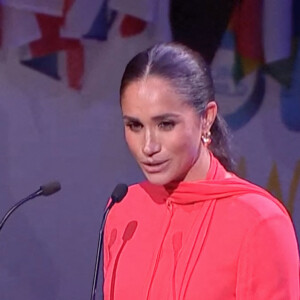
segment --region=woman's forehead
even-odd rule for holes
[[[165,106],[171,105],[176,106],[184,106],[187,102],[185,98],[177,92],[175,87],[170,80],[157,76],[150,75],[138,80],[132,81],[125,89],[121,97],[121,102],[122,106],[125,105],[150,106],[154,105]]]
[[[183,118],[186,116],[194,117],[197,113],[194,108],[185,101],[182,96],[178,94],[166,84],[164,80],[158,80],[151,78],[150,80],[142,81],[138,81],[128,86],[124,92],[121,105],[123,116],[127,119],[138,119],[141,121],[149,120],[157,122],[159,120],[168,118],[177,119]]]

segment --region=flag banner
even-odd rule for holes
[[[91,28],[89,30],[83,37],[89,39],[96,39],[101,41],[105,41],[108,37],[108,33],[115,19],[117,13],[115,10],[111,10],[108,6],[107,0],[105,0],[96,17],[92,24]]]
[[[264,3],[264,48],[265,64],[263,68],[264,71],[275,79],[282,85],[287,88],[290,87],[293,74],[293,68],[295,61],[297,50],[297,44],[295,40],[296,23],[300,16],[297,17],[296,1],[289,0],[285,1],[279,0],[272,1],[266,0]],[[281,20],[281,25],[279,26],[275,25],[279,20]]]
[[[57,16],[62,16],[63,12],[64,2],[64,0],[2,0],[2,4],[8,6],[21,10],[24,10],[32,12],[39,13],[47,14]]]
[[[295,11],[296,1],[288,0],[244,0],[237,5],[232,16],[229,28],[233,32],[236,45],[236,57],[233,69],[233,75],[236,81],[238,81],[248,74],[261,67],[265,73],[270,75],[282,85],[289,86],[291,78],[291,68],[294,60],[293,56],[294,52],[292,47],[293,43],[293,13],[295,16]],[[280,26],[278,26],[278,20],[280,20]]]
[[[64,24],[60,31],[61,37],[72,38],[79,39],[90,31],[93,24],[103,5],[104,0],[97,0],[99,1],[91,0],[76,0],[71,6],[69,10],[66,15]]]
[[[82,83],[84,71],[84,49],[81,43],[76,47],[67,49],[66,53],[67,55],[67,69],[68,83],[70,87],[74,89],[79,90],[82,88]]]
[[[47,15],[41,14],[36,14],[36,16],[40,29],[42,33],[42,37],[38,40],[33,42],[29,45],[31,50],[32,56],[37,57],[46,55],[62,50],[75,47],[75,49],[78,45],[79,41],[75,39],[67,39],[61,38],[59,32],[61,27],[63,23],[63,18],[59,17],[55,17]]]
[[[144,20],[134,17],[135,16],[126,15],[123,19],[120,26],[120,33],[122,37],[128,37],[139,34],[144,31],[147,25],[147,24]]]
[[[74,1],[66,0],[63,11],[63,16],[59,17],[41,14],[36,14],[36,17],[42,36],[39,40],[34,41],[29,44],[29,51],[26,51],[32,59],[23,64],[56,79],[60,79],[57,69],[58,69],[57,54],[62,51],[66,51],[65,60],[65,65],[68,83],[70,87],[79,90],[81,87],[84,68],[84,50],[80,40],[76,39],[62,38],[60,35],[60,29],[64,24],[66,15],[71,7]],[[55,64],[51,70],[50,66],[51,61]]]
[[[24,59],[20,61],[23,65],[50,77],[57,80],[61,80],[69,85],[68,86],[76,90],[80,90],[82,87],[85,65],[85,59],[84,48],[80,41],[76,41],[78,42],[71,47],[67,47],[64,51],[59,51],[48,54],[43,56],[33,57],[30,49],[26,49],[26,47],[23,47],[20,52],[24,54],[22,56]]]
[[[22,64],[34,70],[38,71],[55,79],[59,80],[60,78],[58,74],[58,55],[59,54],[55,53],[42,57],[35,58],[25,61],[21,61]]]
[[[110,0],[109,5],[111,9],[116,10],[127,15],[130,15],[147,22],[153,22],[154,18],[157,13],[159,2],[164,2],[161,0],[138,0],[140,1],[132,0]]]
[[[233,68],[233,75],[236,81],[238,81],[243,77],[256,69],[263,64],[264,58],[262,38],[262,26],[263,4],[261,0],[244,0],[236,6],[230,22],[230,29],[234,32],[236,47],[236,55],[235,64]]]
[[[263,0],[263,34],[264,56],[265,63],[269,63],[283,59],[288,58],[291,54],[292,26],[292,0]],[[280,19],[280,26],[278,26],[278,22]]]
[[[238,4],[235,9],[231,21],[231,27],[235,35],[236,42],[236,46],[239,56],[246,57],[254,61],[263,62],[264,54],[263,55],[262,34],[262,21],[263,5],[261,0],[246,0]]]
[[[63,0],[51,3],[47,6],[44,1],[27,0],[23,1],[13,0],[6,0],[5,8],[10,12],[5,20],[6,28],[11,28],[16,31],[5,32],[4,45],[17,48],[18,57],[23,65],[58,80],[66,82],[74,89],[80,90],[82,86],[85,67],[86,52],[85,47],[91,45],[89,41],[83,46],[84,39],[94,39],[107,42],[111,39],[120,44],[136,37],[142,41],[149,41],[149,45],[155,42],[171,40],[171,32],[169,22],[169,0],[163,1],[149,1],[144,0],[137,5],[134,1],[86,0]],[[21,22],[23,16],[26,25],[22,26],[11,26]],[[111,33],[113,24],[115,29]],[[35,13],[40,11],[44,13]]]
[[[2,6],[2,19],[1,17],[2,25],[2,48],[7,49],[11,49],[19,47],[41,38],[41,32],[37,21],[34,13],[27,11],[16,9],[12,7],[6,6]],[[18,24],[18,26],[15,25]]]
[[[132,14],[128,14],[128,12],[122,11],[125,15],[121,22],[120,28],[120,32],[121,36],[125,38],[141,34],[147,29],[148,33],[155,38],[158,42],[163,41],[171,41],[172,37],[169,16],[170,3],[169,0],[164,1],[158,1],[153,7],[153,13],[151,21],[147,20],[141,13],[137,16]]]

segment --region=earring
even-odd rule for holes
[[[203,136],[202,134],[201,139],[205,147],[208,147],[211,142],[211,132],[209,131],[205,133],[203,133]]]

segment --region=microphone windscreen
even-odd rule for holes
[[[127,193],[128,189],[128,186],[126,184],[120,183],[115,188],[112,193],[111,198],[113,202],[114,203],[119,202],[124,198]]]
[[[55,193],[61,189],[61,186],[59,182],[58,181],[54,181],[52,182],[51,182],[47,184],[43,185],[40,187],[41,191],[41,195],[47,196]]]

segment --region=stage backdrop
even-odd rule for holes
[[[86,70],[80,91],[69,89],[66,84],[32,70],[18,63],[14,52],[4,54],[0,63],[0,196],[0,211],[2,215],[17,201],[37,189],[40,185],[56,179],[61,182],[62,190],[51,197],[36,199],[19,208],[6,224],[0,234],[0,299],[7,300],[21,299],[26,300],[76,300],[89,299],[92,282],[99,226],[106,202],[115,185],[120,182],[131,184],[143,178],[125,146],[119,106],[118,89],[121,75],[126,63],[134,54],[158,41],[171,39],[168,30],[162,31],[150,26],[146,31],[131,37],[122,37],[119,31],[122,16],[118,16],[107,42],[85,41]],[[233,51],[227,47],[221,47],[213,62],[213,71],[220,108],[233,130],[233,147],[241,175],[270,190],[286,204],[293,218],[297,231],[300,235],[300,194],[299,181],[300,173],[299,88],[300,76],[296,75],[299,65],[294,69],[294,81],[289,89],[283,89],[279,83],[259,71],[254,71],[236,85],[232,78]]]

